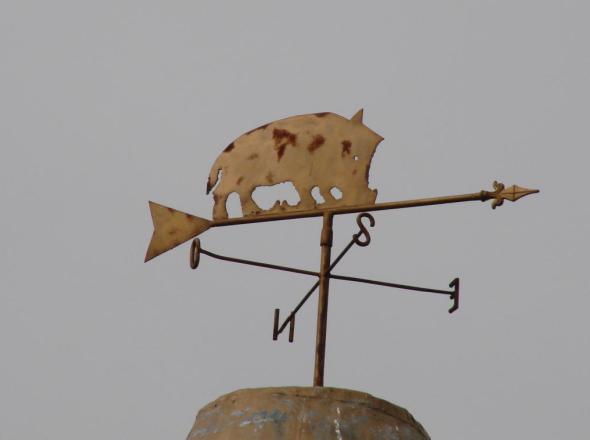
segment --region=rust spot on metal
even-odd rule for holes
[[[272,173],[273,172],[269,172],[266,176],[266,178],[267,182],[272,183],[274,182],[274,177]]]
[[[275,146],[277,149],[277,160],[280,161],[285,152],[286,146],[289,145],[296,146],[296,134],[292,133],[285,129],[276,129],[276,127],[273,131],[273,138],[275,142]]]
[[[248,155],[248,160],[253,160],[258,158],[260,156],[256,153],[254,153],[249,156]]]
[[[348,154],[349,156],[351,152],[351,143],[349,140],[345,140],[343,141],[342,142],[342,157],[343,157]]]
[[[278,160],[279,162],[284,154],[286,148],[286,144],[281,144],[283,145],[280,145],[277,151]]]
[[[228,153],[229,152],[234,149],[235,145],[234,142],[230,143],[224,150],[224,152]]]
[[[324,117],[330,113],[331,112],[321,112],[317,113],[314,113],[315,116],[320,117],[318,118]]]
[[[268,125],[271,125],[268,123],[263,125],[262,125],[247,132],[246,131],[246,135],[248,135],[256,131],[265,129]]]
[[[245,177],[242,177],[238,178],[238,179],[236,183],[238,185],[240,185],[244,178]]]
[[[308,150],[312,153],[317,149],[322,146],[325,142],[325,138],[322,135],[318,134],[319,135],[315,135],[312,141],[308,146]]]
[[[275,141],[275,145],[278,146],[282,144],[287,145],[289,144],[295,147],[296,143],[296,134],[292,133],[287,130],[283,129],[276,129],[276,127],[273,131],[273,138]]]

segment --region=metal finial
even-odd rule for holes
[[[492,203],[492,209],[502,205],[505,199],[514,202],[519,199],[526,196],[532,194],[540,192],[538,189],[530,189],[522,187],[515,185],[510,186],[509,188],[505,188],[505,184],[494,181],[493,184],[495,191],[491,194],[495,200]]]

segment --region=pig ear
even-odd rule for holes
[[[363,124],[363,109],[361,108],[362,109],[358,110],[350,120],[355,123]]]

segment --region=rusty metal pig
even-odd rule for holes
[[[234,192],[238,193],[244,217],[259,214],[375,203],[377,191],[369,188],[368,180],[371,161],[377,146],[384,138],[363,124],[363,110],[361,109],[350,119],[331,113],[319,113],[295,116],[275,121],[245,133],[228,145],[213,164],[207,184],[207,194],[213,189],[214,200],[213,219],[218,220],[228,218],[226,206],[228,196]],[[301,200],[295,206],[278,200],[270,210],[262,210],[252,198],[253,191],[259,186],[270,186],[286,182],[292,182]],[[325,202],[318,204],[312,195],[312,189],[317,186]],[[333,187],[339,189],[342,195],[339,199],[332,194]]]

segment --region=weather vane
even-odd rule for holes
[[[313,385],[323,387],[329,288],[330,279],[334,279],[378,285],[414,291],[448,295],[452,301],[450,314],[459,308],[459,278],[454,278],[448,286],[453,290],[435,289],[333,274],[332,270],[354,245],[367,246],[371,239],[364,219],[372,228],[376,222],[369,212],[375,211],[464,202],[492,200],[492,209],[501,206],[505,200],[515,201],[538,190],[513,186],[506,188],[503,183],[493,182],[494,190],[465,194],[381,203],[376,203],[377,189],[369,189],[369,174],[371,162],[376,149],[383,137],[364,125],[362,108],[350,119],[329,112],[294,116],[266,124],[243,134],[227,146],[214,163],[207,182],[207,193],[213,191],[214,205],[211,221],[149,201],[154,230],[145,259],[147,261],[191,239],[190,267],[197,268],[201,254],[221,260],[313,276],[318,280],[279,326],[280,310],[275,308],[273,331],[274,341],[289,325],[289,341],[293,342],[296,314],[319,286],[315,363]],[[321,251],[320,268],[318,272],[218,255],[201,247],[200,240],[195,238],[210,228],[244,224],[304,218],[323,217],[323,224],[320,241]],[[300,201],[294,205],[279,200],[268,210],[261,209],[251,197],[257,187],[270,186],[291,181],[297,191]],[[331,260],[333,216],[337,215],[357,213],[358,231],[336,259]],[[232,192],[239,195],[243,216],[229,219],[225,203]],[[325,201],[318,203],[311,194],[316,187]]]

